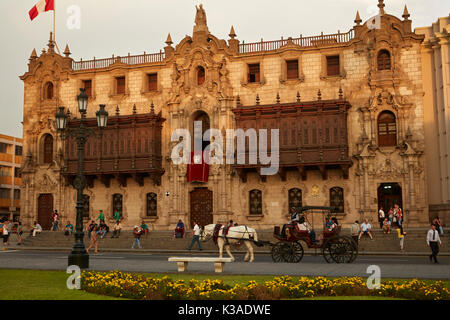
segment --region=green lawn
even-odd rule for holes
[[[71,290],[67,289],[66,284],[69,274],[61,271],[48,271],[26,270],[6,270],[0,269],[0,282],[2,290],[0,290],[0,300],[118,300],[117,298],[101,296],[89,293],[79,290]]]
[[[2,289],[0,292],[0,300],[119,300],[121,299],[110,297],[97,295],[78,290],[68,290],[65,283],[70,275],[63,271],[16,270],[8,270],[0,269],[0,282]],[[272,280],[274,276],[229,275],[209,275],[187,274],[178,273],[174,274],[162,274],[146,273],[145,276],[154,277],[160,277],[167,276],[173,280],[183,280],[188,281],[192,279],[200,280],[211,279],[219,279],[230,285],[238,284],[245,285],[251,280],[261,283]],[[391,300],[390,298],[380,297],[365,297],[357,296],[355,297],[317,297],[309,299],[300,299],[303,300]],[[444,281],[445,286],[450,288],[450,281]],[[384,279],[384,281],[388,280],[407,281],[403,279]],[[424,280],[425,282],[432,283],[432,280]],[[292,277],[294,279],[301,277]]]

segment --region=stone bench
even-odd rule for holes
[[[175,262],[177,262],[178,268],[178,272],[182,272],[186,271],[188,263],[191,262],[198,262],[203,263],[207,262],[214,263],[215,271],[216,273],[220,273],[224,271],[224,266],[226,262],[233,262],[233,258],[221,258],[201,257],[170,257],[169,256],[168,261]]]

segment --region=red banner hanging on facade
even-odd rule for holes
[[[187,182],[208,182],[209,174],[209,164],[206,162],[202,152],[191,152],[191,163],[187,165]]]

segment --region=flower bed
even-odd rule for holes
[[[186,282],[182,280],[174,281],[166,276],[159,278],[147,277],[137,274],[116,271],[107,273],[97,272],[82,272],[82,289],[88,292],[104,295],[134,299],[181,300],[259,300],[304,298],[320,296],[378,296],[422,300],[450,300],[450,291],[439,281],[429,285],[416,279],[404,282],[388,281],[381,284],[380,288],[369,290],[363,278],[357,277],[330,279],[323,277],[308,278],[304,277],[294,279],[288,276],[276,277],[272,280],[261,284],[251,280],[245,285],[237,284],[233,286],[227,285],[221,280],[191,280]]]

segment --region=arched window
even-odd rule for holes
[[[288,210],[289,214],[291,212],[291,208],[294,207],[298,213],[302,206],[302,190],[297,188],[293,188],[288,191],[289,211]]]
[[[157,217],[157,194],[153,193],[148,193],[147,196],[147,216]]]
[[[388,50],[383,49],[379,51],[377,58],[378,70],[391,70],[391,59],[390,54]]]
[[[53,138],[50,134],[46,134],[48,135],[45,135],[43,143],[43,163],[46,164],[51,164],[53,160]]]
[[[117,210],[123,217],[123,211],[122,213],[123,205],[123,196],[120,194],[114,194],[113,197],[112,216]]]
[[[251,190],[249,193],[249,214],[252,215],[262,215],[262,192],[259,190]]]
[[[392,112],[388,111],[384,111],[379,114],[378,120],[378,146],[396,146],[397,141],[396,124],[396,120],[395,116]]]
[[[52,82],[47,82],[44,87],[44,96],[46,100],[49,100],[53,99],[54,95],[54,87]]]
[[[330,189],[330,206],[332,209],[332,213],[344,213],[344,193],[343,188],[339,187],[334,187]]]
[[[202,66],[198,66],[197,69],[197,83],[198,85],[202,85],[205,81],[205,70]]]

